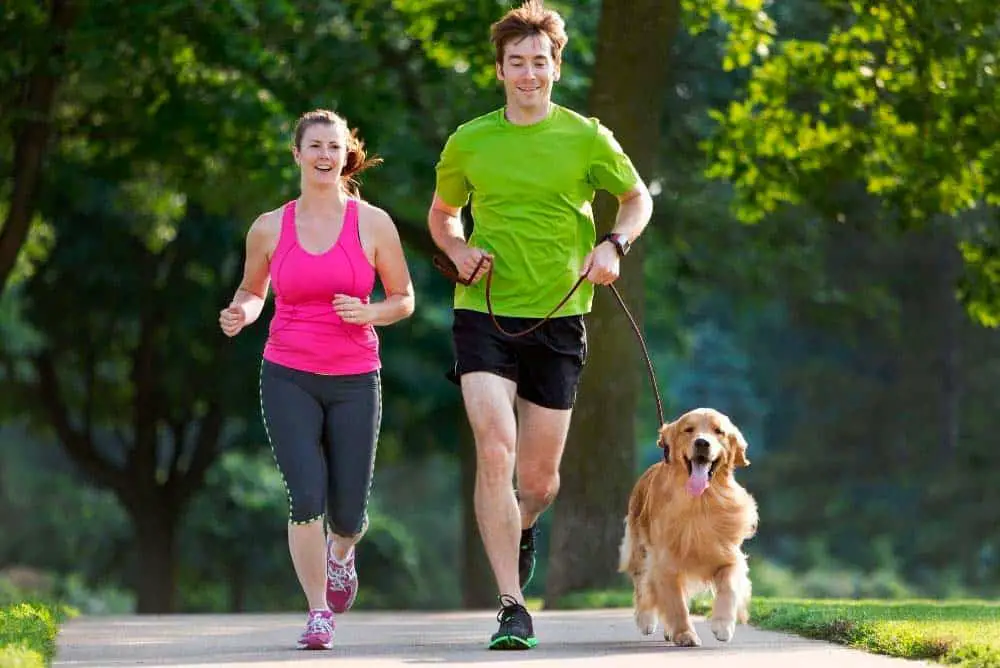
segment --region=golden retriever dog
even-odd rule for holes
[[[733,478],[736,468],[749,466],[746,440],[726,415],[712,409],[699,408],[660,428],[659,444],[664,450],[664,459],[647,468],[631,491],[620,553],[619,570],[632,578],[635,622],[644,636],[655,632],[658,619],[663,622],[663,638],[679,646],[700,646],[701,640],[693,628],[688,610],[691,596],[709,588],[714,594],[710,628],[718,640],[729,641],[735,633],[736,622],[747,623],[751,589],[746,557],[741,548],[743,541],[753,536],[759,519],[755,499]]]

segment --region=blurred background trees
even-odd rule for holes
[[[394,216],[405,242],[420,302],[414,318],[382,331],[386,406],[372,501],[373,527],[359,555],[363,578],[359,605],[369,607],[493,607],[493,586],[466,506],[471,447],[457,391],[442,375],[451,362],[449,288],[430,268],[425,220],[438,152],[457,123],[501,105],[486,30],[508,5],[490,1],[395,0],[114,3],[103,0],[11,0],[0,15],[0,215],[0,572],[23,586],[27,566],[58,592],[91,610],[267,610],[301,606],[284,542],[284,495],[260,424],[256,388],[264,321],[231,342],[214,325],[238,280],[245,232],[253,217],[297,193],[296,171],[288,153],[291,124],[306,109],[328,107],[343,113],[386,163],[366,175],[362,193]],[[750,438],[753,466],[741,476],[761,505],[761,531],[750,544],[756,592],[792,595],[995,595],[1000,588],[1000,531],[996,522],[1000,370],[1000,227],[997,223],[997,30],[993,6],[981,0],[920,5],[801,0],[772,4],[751,0],[549,3],[564,12],[572,34],[555,100],[605,119],[637,160],[657,203],[653,223],[630,259],[621,285],[643,321],[669,416],[701,404],[727,411]],[[654,407],[632,332],[603,292],[591,320],[591,356],[558,504],[543,520],[541,569],[529,592],[554,606],[581,589],[624,586],[615,570],[616,535],[631,480],[656,457]],[[585,531],[588,557],[569,537]]]

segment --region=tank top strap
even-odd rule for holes
[[[360,233],[359,226],[359,211],[357,199],[351,198],[347,202],[341,235],[341,238],[346,245],[352,249],[361,249]]]
[[[276,256],[283,254],[290,248],[295,246],[296,242],[295,217],[296,205],[296,200],[292,199],[282,207],[282,214],[280,230],[278,241],[275,251]]]

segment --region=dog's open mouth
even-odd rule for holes
[[[709,486],[710,480],[716,469],[718,464],[718,460],[711,461],[707,458],[702,456],[697,456],[693,459],[686,457],[684,457],[686,463],[689,475],[686,485],[686,489],[691,495],[696,497],[701,495]]]

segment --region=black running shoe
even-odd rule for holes
[[[526,608],[509,595],[502,595],[500,599],[502,607],[497,616],[500,625],[498,631],[492,636],[489,646],[490,650],[524,650],[533,648],[538,644],[533,632],[532,619]]]
[[[518,560],[519,570],[519,578],[521,590],[524,591],[532,579],[535,571],[536,563],[536,555],[535,540],[537,532],[537,526],[533,525],[527,529],[522,530],[520,539]]]

